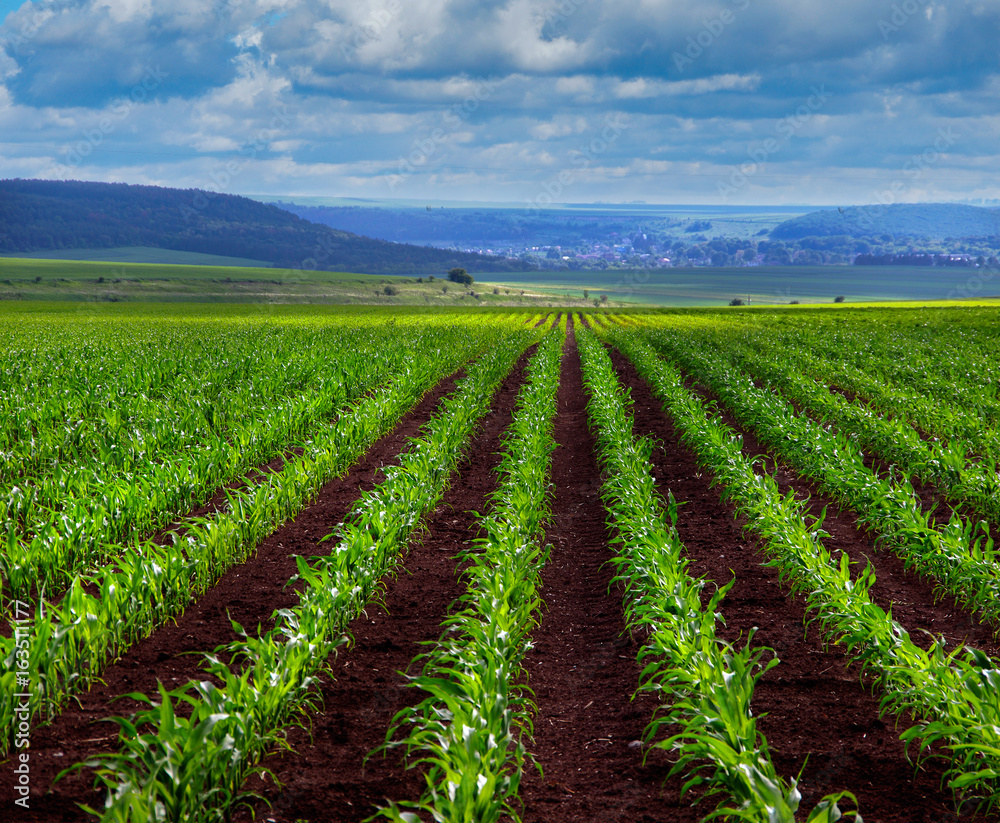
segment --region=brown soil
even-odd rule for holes
[[[799,499],[809,499],[808,511],[817,519],[824,515],[823,528],[831,535],[823,543],[836,555],[845,551],[858,571],[870,560],[876,574],[876,583],[871,589],[872,601],[888,612],[891,608],[893,618],[907,629],[915,643],[927,649],[932,635],[945,637],[949,650],[962,642],[973,645],[995,655],[1000,649],[992,626],[982,623],[949,596],[936,594],[934,581],[906,570],[903,560],[889,548],[875,549],[874,536],[858,525],[856,514],[842,507],[831,497],[821,492],[818,484],[797,474],[795,470],[780,462],[756,437],[753,432],[741,425],[712,392],[695,384],[689,387],[702,397],[716,402],[720,419],[743,438],[743,452],[749,459],[760,456],[766,459],[756,467],[759,474],[766,466],[783,494],[793,491]]]
[[[904,476],[910,483],[920,503],[922,511],[931,516],[931,525],[942,526],[948,522],[956,511],[962,518],[987,521],[988,525],[993,518],[984,513],[971,503],[949,499],[948,493],[933,482],[927,482],[914,475]],[[864,465],[880,478],[890,478],[897,482],[904,478],[900,471],[884,458],[870,450],[866,450],[863,457]],[[828,425],[814,410],[786,397],[785,399],[797,414],[804,416],[822,425]],[[996,543],[1000,543],[1000,531],[995,526],[989,525],[989,535]],[[757,389],[766,389],[768,385],[757,378],[752,381]],[[881,414],[885,419],[892,420],[892,414]],[[836,431],[839,427],[832,424],[832,430]],[[921,434],[924,440],[936,439],[929,438]]]
[[[721,502],[710,473],[699,468],[692,452],[681,443],[675,429],[633,367],[619,354],[613,353],[616,369],[635,400],[636,434],[651,434],[660,442],[652,457],[657,479],[663,494],[669,489],[680,503],[678,530],[692,561],[691,572],[722,585],[735,577],[735,583],[720,607],[727,624],[721,635],[733,642],[757,628],[753,644],[775,649],[781,663],[762,678],[755,693],[754,708],[780,774],[794,777],[802,768],[803,809],[811,808],[823,795],[847,788],[855,793],[867,823],[941,823],[957,819],[950,794],[940,789],[941,768],[932,762],[914,777],[914,767],[906,758],[891,718],[879,718],[878,697],[836,649],[826,650],[815,629],[804,636],[804,598],[790,596],[774,570],[763,565],[766,558],[758,542],[743,533],[730,505]],[[926,625],[955,639],[968,636],[995,652],[990,632],[949,603],[935,604],[928,585],[904,571],[896,557],[873,551],[871,540],[855,528],[854,521],[781,466],[776,474],[783,491],[791,487],[812,495],[815,514],[828,504],[824,528],[832,534],[825,544],[854,558],[871,557],[879,580],[872,596],[884,606],[894,601],[893,616],[912,630]],[[744,437],[744,452],[749,455],[763,453],[751,435],[734,426]],[[909,725],[904,717],[898,731]]]

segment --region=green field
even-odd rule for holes
[[[323,272],[243,266],[191,265],[0,258],[0,300],[19,300],[316,303],[392,305],[555,305],[584,306],[606,295],[610,305],[684,306],[724,306],[737,297],[754,305],[827,304],[842,295],[848,303],[888,301],[933,301],[960,298],[983,299],[1000,293],[991,270],[927,267],[798,266],[721,268],[702,267],[624,271],[536,272],[486,274],[469,289],[437,279],[337,272]]]
[[[496,281],[512,287],[525,288],[559,297],[579,299],[587,289],[591,298],[605,293],[613,303],[623,302],[670,306],[725,306],[733,298],[750,299],[750,304],[785,305],[793,301],[804,303],[831,303],[836,296],[844,296],[847,302],[941,300],[959,297],[982,298],[1000,293],[1000,281],[994,283],[990,272],[956,268],[876,266],[761,266],[757,267],[722,268],[700,267],[626,271],[531,272],[497,275]]]
[[[583,298],[561,300],[518,286],[501,286],[477,282],[469,289],[439,278],[407,277],[336,272],[202,265],[181,265],[2,258],[0,262],[0,300],[21,300],[115,302],[295,303],[432,306],[516,306],[587,305]]]
[[[139,263],[267,268],[272,266],[267,261],[175,250],[146,247],[122,247],[110,249],[69,249],[29,253],[0,254],[0,258],[13,258],[68,261],[90,261],[120,263]]]
[[[256,820],[281,804],[284,820],[496,821],[516,818],[536,766],[548,775],[582,773],[591,734],[604,734],[592,756],[623,762],[596,791],[591,770],[570,790],[591,808],[642,792],[651,814],[614,815],[619,820],[861,821],[912,821],[915,796],[924,821],[996,821],[1000,798],[1000,710],[996,629],[1000,622],[1000,555],[990,535],[1000,520],[1000,309],[842,306],[599,310],[251,304],[35,302],[0,303],[0,614],[10,629],[1,633],[0,767],[33,778],[13,784],[40,820],[77,807],[106,823],[165,819],[217,823],[251,802]],[[303,772],[325,808],[348,807],[337,817],[309,814],[294,781]],[[342,730],[364,725],[369,737],[348,741]],[[949,506],[943,517],[924,505],[929,495]],[[373,766],[387,792],[371,792]],[[299,755],[302,739],[324,753]],[[97,778],[62,779],[86,768]]]

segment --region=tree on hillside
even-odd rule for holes
[[[450,281],[464,285],[471,285],[474,281],[473,277],[463,268],[459,267],[456,267],[449,270],[447,276],[449,281]]]

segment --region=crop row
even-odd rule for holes
[[[428,812],[436,821],[496,821],[507,815],[517,820],[515,803],[526,756],[522,735],[530,736],[532,705],[521,660],[531,647],[530,634],[538,621],[540,576],[550,550],[540,545],[551,492],[550,465],[555,443],[552,435],[564,335],[560,329],[550,331],[528,367],[528,381],[520,393],[512,422],[505,435],[496,488],[490,495],[491,512],[476,519],[485,536],[474,541],[474,548],[462,554],[466,590],[445,622],[441,639],[420,659],[422,670],[410,683],[428,694],[419,704],[400,711],[387,734],[387,748],[402,746],[424,769],[426,787],[420,801],[387,805],[379,814],[394,821],[413,821],[415,813]]]
[[[863,399],[882,414],[902,420],[931,436],[947,441],[954,440],[995,468],[1000,452],[1000,434],[997,430],[996,385],[989,377],[999,369],[991,353],[997,348],[991,318],[963,310],[930,316],[899,313],[889,319],[874,318],[868,313],[838,318],[835,326],[817,315],[809,315],[806,322],[768,316],[766,323],[748,322],[722,325],[716,320],[703,318],[702,328],[725,332],[725,338],[740,340],[745,346],[770,352],[796,371]],[[919,381],[894,379],[892,373],[901,369],[921,375]],[[916,358],[915,352],[930,347],[931,357]],[[954,386],[964,386],[956,395]]]
[[[287,398],[270,407],[252,409],[252,418],[240,427],[209,436],[195,447],[162,458],[144,457],[144,466],[131,465],[130,470],[106,471],[86,462],[56,467],[47,477],[12,488],[6,507],[6,539],[0,563],[9,598],[28,600],[33,595],[55,597],[80,570],[120,554],[123,540],[135,540],[169,523],[172,518],[204,502],[218,486],[269,460],[308,437],[311,431],[345,409],[345,405],[394,375],[404,360],[401,349],[381,360],[345,351],[327,353],[341,361],[324,385],[306,395]]]
[[[920,750],[931,750],[945,759],[948,785],[957,795],[992,810],[1000,798],[1000,664],[977,649],[960,647],[947,654],[943,638],[933,641],[928,651],[914,644],[905,630],[870,599],[869,590],[876,577],[870,565],[859,573],[852,574],[850,558],[844,553],[835,561],[823,544],[821,522],[807,520],[806,505],[792,494],[782,495],[771,475],[756,473],[754,463],[742,454],[740,438],[727,426],[709,417],[702,402],[684,387],[681,373],[660,358],[635,332],[612,330],[608,338],[630,358],[677,425],[683,439],[748,521],[748,527],[761,537],[774,565],[795,590],[805,595],[812,622],[820,627],[827,641],[842,645],[850,659],[860,664],[864,672],[875,677],[883,691],[882,708],[902,717],[908,712],[917,722],[901,734],[905,741],[919,741]]]
[[[33,591],[51,598],[59,593],[79,569],[120,554],[122,541],[138,540],[209,498],[216,488],[297,444],[353,400],[394,374],[413,352],[428,342],[426,330],[411,322],[406,331],[353,328],[337,331],[311,329],[308,335],[295,330],[231,350],[226,335],[218,335],[225,358],[210,361],[210,367],[197,358],[190,366],[205,385],[190,393],[186,406],[176,397],[168,417],[155,419],[156,425],[188,432],[171,449],[142,442],[144,421],[131,412],[133,408],[145,408],[145,396],[127,382],[98,421],[82,417],[64,423],[75,432],[114,416],[115,428],[100,431],[105,443],[99,452],[78,453],[45,460],[45,471],[33,477],[22,476],[0,491],[0,534],[4,535],[0,565],[11,598],[28,599]],[[162,353],[177,369],[193,343],[183,338]],[[53,375],[52,381],[67,380],[64,390],[69,395],[87,391],[91,384],[84,379],[69,383],[66,375]],[[436,331],[445,348],[461,345],[460,330]],[[230,392],[233,375],[246,379],[251,395]],[[263,341],[276,347],[268,357],[261,356],[253,346]],[[177,382],[186,388],[193,375],[184,373]],[[191,416],[201,419],[201,428],[186,423]],[[288,350],[297,343],[307,354]],[[109,449],[118,457],[112,461],[103,453]],[[136,380],[133,372],[115,376]],[[266,389],[281,384],[281,394]],[[216,422],[206,427],[205,413]]]
[[[747,318],[746,327],[755,327],[755,337],[778,343],[781,347],[809,352],[847,372],[861,373],[892,389],[932,398],[935,403],[961,408],[994,426],[1000,422],[1000,363],[995,356],[997,335],[992,313],[957,308],[938,312],[862,312],[836,316],[811,313],[802,317],[779,317],[771,314],[763,324]]]
[[[348,623],[377,592],[384,576],[395,568],[407,541],[424,516],[434,508],[482,416],[487,413],[495,389],[529,341],[530,332],[501,340],[469,372],[395,466],[385,469],[385,481],[359,499],[342,527],[328,537],[337,541],[329,554],[307,560],[299,556],[300,604],[275,613],[275,627],[261,636],[242,635],[238,640],[206,656],[209,680],[193,682],[169,692],[161,687],[159,699],[137,696],[151,705],[132,719],[121,718],[120,752],[84,764],[94,768],[108,789],[105,809],[99,813],[103,821],[202,821],[227,819],[233,804],[241,800],[241,785],[269,749],[281,743],[283,729],[306,713],[316,698],[311,689],[329,654],[345,643]]]
[[[690,773],[684,789],[704,784],[711,794],[722,794],[714,815],[764,823],[794,823],[801,797],[794,779],[787,781],[778,775],[750,707],[757,680],[779,661],[773,655],[763,664],[769,648],[751,648],[752,633],[740,649],[717,637],[718,610],[731,583],[716,590],[702,606],[705,579],[692,578],[676,528],[677,505],[671,495],[666,509],[657,491],[650,464],[652,441],[634,438],[632,417],[607,352],[590,332],[579,333],[590,422],[595,431],[604,478],[601,492],[615,533],[617,578],[626,588],[626,616],[629,627],[646,635],[638,660],[643,667],[640,689],[657,693],[663,706],[646,729],[646,741],[679,755],[671,773]],[[837,802],[854,796],[847,791],[824,798],[807,818],[812,823],[837,820],[842,815]]]
[[[773,385],[785,396],[822,421],[834,424],[883,461],[889,462],[903,472],[933,484],[953,502],[964,503],[1000,523],[1000,479],[994,469],[979,461],[967,461],[966,456],[972,444],[954,439],[947,443],[924,439],[906,420],[884,416],[858,400],[851,401],[791,368],[781,352],[769,351],[765,354],[747,346],[717,339],[733,366]]]

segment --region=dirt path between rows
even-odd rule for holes
[[[173,623],[162,627],[105,670],[102,682],[70,704],[52,724],[34,729],[31,735],[31,785],[30,812],[19,813],[18,821],[74,821],[86,818],[76,805],[80,801],[99,808],[103,796],[92,788],[93,778],[87,773],[73,774],[53,786],[52,781],[61,770],[102,752],[115,750],[118,727],[100,720],[113,714],[128,714],[139,707],[134,701],[114,699],[133,690],[154,696],[158,680],[173,688],[204,677],[200,655],[187,652],[206,652],[234,639],[229,616],[249,629],[259,624],[269,629],[273,610],[294,605],[298,597],[285,584],[297,572],[294,555],[314,556],[329,550],[331,543],[319,543],[340,522],[363,491],[372,488],[381,477],[382,467],[394,460],[409,438],[417,435],[444,396],[453,391],[462,371],[439,383],[341,478],[328,483],[294,521],[279,528],[261,543],[253,559],[231,569],[217,584]],[[12,781],[6,779],[0,793],[0,804],[9,804]],[[9,776],[14,765],[6,763],[2,771]]]
[[[660,442],[652,455],[657,481],[664,496],[669,489],[680,503],[678,529],[692,562],[691,571],[721,585],[735,577],[735,583],[720,607],[727,624],[720,634],[733,643],[758,626],[753,645],[773,647],[782,662],[763,677],[755,691],[754,708],[780,774],[790,778],[802,770],[803,809],[811,809],[824,794],[847,788],[856,794],[867,823],[941,823],[957,820],[950,794],[940,789],[941,768],[933,764],[916,775],[904,752],[897,731],[891,718],[879,719],[878,700],[837,650],[825,650],[815,629],[804,638],[804,598],[791,596],[774,570],[763,565],[767,558],[755,540],[741,531],[742,521],[735,521],[733,507],[721,501],[719,489],[711,487],[712,475],[699,468],[693,452],[681,443],[678,433],[647,385],[623,356],[613,351],[616,371],[633,396],[636,434],[650,434]],[[948,605],[934,606],[926,585],[909,574],[892,575],[883,563],[878,572],[882,594],[900,601],[893,614],[944,630],[937,622],[948,617]],[[873,554],[870,540],[856,530],[850,517],[829,506],[825,528],[832,533],[827,546],[845,550],[853,557],[871,555],[881,562],[886,556]],[[962,634],[971,626],[967,614],[948,618],[948,629]],[[744,433],[747,454],[761,453],[755,439]],[[792,475],[783,471],[778,473],[786,491]],[[829,502],[817,496],[813,504],[819,507]]]
[[[544,779],[535,771],[526,772],[522,786],[525,823],[695,821],[703,817],[678,798],[678,780],[661,789],[670,765],[665,754],[654,752],[644,767],[641,749],[636,745],[657,704],[648,696],[630,699],[638,684],[637,646],[625,631],[621,590],[608,591],[612,575],[604,508],[599,497],[600,482],[594,439],[588,430],[580,361],[574,337],[570,336],[563,358],[552,472],[555,494],[547,537],[552,547],[551,559],[543,570],[543,618],[532,638],[535,647],[524,660],[538,708],[534,723],[534,741],[528,745],[544,771]]]

